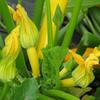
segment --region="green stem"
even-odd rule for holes
[[[83,55],[83,54],[85,51],[87,47],[86,45],[85,47],[82,39],[78,45],[78,48],[76,52],[81,55]]]
[[[39,96],[37,100],[56,100],[52,98],[44,95],[43,94],[39,94]]]
[[[8,32],[10,32],[14,27],[14,23],[9,11],[8,6],[6,0],[0,0],[0,13],[2,17],[3,20]]]
[[[88,31],[84,25],[83,24],[79,24],[79,28],[83,35],[85,32],[89,32]]]
[[[18,0],[18,4],[22,4],[22,0]]]
[[[85,17],[87,21],[90,28],[94,34],[94,35],[98,36],[97,35],[96,31],[92,23],[87,15],[85,15]]]
[[[53,97],[57,97],[61,98],[65,100],[78,100],[80,99],[72,95],[59,90],[51,89],[53,90],[50,90],[46,91],[47,94]]]
[[[33,20],[38,29],[40,28],[40,24],[42,15],[44,2],[46,0],[34,0],[34,11]]]
[[[67,25],[60,29],[58,33],[57,44],[60,45],[62,44],[63,39],[65,35],[66,30],[68,27],[68,23]]]
[[[88,46],[84,45],[84,41],[83,37],[82,37],[78,45],[78,48],[76,52],[81,55],[83,55],[83,54],[85,51],[87,47]],[[83,35],[84,35],[84,33],[88,32],[84,25],[82,23],[81,25],[80,23],[79,28]]]
[[[98,32],[100,33],[100,27],[98,23],[98,20],[97,22],[91,13],[90,11],[90,15],[95,27]],[[100,36],[100,35],[99,34],[99,36]]]
[[[48,47],[52,47],[53,45],[53,40],[52,29],[52,25],[51,14],[50,1],[51,0],[46,0],[46,9],[47,17],[47,21],[48,33]]]
[[[9,89],[9,87],[8,83],[4,83],[4,85],[3,89],[1,93],[0,100],[4,100],[5,97]]]
[[[83,0],[75,0],[75,5],[77,6],[73,8],[72,18],[71,19],[69,23],[69,25],[66,32],[62,45],[62,47],[67,48],[69,47],[71,41],[74,31],[76,25],[78,20],[78,16],[80,12],[82,1]]]
[[[0,21],[0,26],[4,29],[6,30],[6,26]]]
[[[55,47],[57,45],[58,35],[59,29],[59,25],[57,26],[56,24],[56,32],[54,42]]]

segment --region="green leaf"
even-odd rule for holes
[[[21,49],[21,53],[20,51],[18,58],[17,56],[16,65],[17,69],[19,74],[23,77],[28,77],[29,76],[29,72],[28,72],[27,68],[24,57],[22,50]]]
[[[31,79],[26,79],[20,86],[16,86],[14,89],[13,100],[37,100],[38,96],[38,86],[37,81],[33,78],[29,78]]]
[[[89,9],[89,10],[98,24],[100,25],[100,17],[99,19],[100,13],[100,8],[96,7],[93,7]]]
[[[97,98],[94,100],[100,100],[100,88],[99,86],[96,90],[95,97]]]
[[[1,56],[2,49],[4,45],[3,39],[1,35],[0,33],[0,60],[1,58],[2,54]]]
[[[0,18],[0,27],[1,27],[6,30],[6,27],[2,22]]]
[[[69,87],[71,88],[68,88],[69,93],[70,93],[75,96],[80,97],[84,95],[86,93],[90,91],[91,91],[92,88],[89,87],[83,88]]]
[[[47,49],[49,48],[43,49],[44,60],[43,58],[42,68],[43,82],[44,80],[43,85],[45,84],[45,86],[43,87],[50,88],[59,88],[60,84],[59,69],[63,61],[66,54],[67,50],[62,48],[63,47],[54,47],[50,49]]]
[[[53,18],[54,23],[58,26],[62,24],[63,20],[62,13],[60,8],[59,5],[58,5],[56,9],[56,10],[55,14]]]
[[[92,22],[96,30],[100,37],[100,26],[99,28],[100,24],[100,17],[99,19],[100,13],[100,8],[96,7],[93,7],[89,9],[89,15],[91,16]]]
[[[100,4],[100,0],[83,0],[82,7],[85,8],[89,8]],[[68,8],[66,9],[73,9],[71,8],[75,7],[75,5],[74,0],[69,0]]]
[[[9,32],[9,34],[14,27],[14,23],[11,15],[10,14],[6,0],[0,0],[0,13],[5,25],[7,29],[7,32]]]
[[[95,100],[95,97],[93,96],[86,95],[81,99],[84,100]]]
[[[33,13],[34,12],[33,16],[33,20],[39,31],[42,15],[43,11],[44,3],[45,0],[34,0],[34,6],[33,11],[34,9]]]
[[[2,37],[0,32],[0,48],[3,48],[4,44],[3,38]]]
[[[96,36],[89,32],[85,32],[82,39],[83,39],[83,42],[85,46],[90,46],[91,47],[98,46],[100,43],[100,38],[96,37]]]

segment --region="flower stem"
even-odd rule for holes
[[[73,8],[72,18],[71,19],[69,23],[69,25],[66,32],[62,45],[62,47],[67,48],[69,47],[71,41],[74,31],[76,24],[77,24],[78,16],[80,12],[82,1],[83,0],[75,0],[75,5],[77,6]]]
[[[56,26],[56,32],[54,42],[55,47],[57,44],[58,34],[59,30],[59,26]]]
[[[94,34],[94,35],[98,36],[98,35],[91,21],[87,15],[85,15],[85,17],[87,21],[90,28]]]
[[[39,94],[39,96],[37,100],[56,100],[52,98],[44,95],[43,94]]]
[[[59,90],[52,89],[45,92],[47,93],[47,94],[53,97],[57,97],[61,98],[65,100],[78,100],[80,99],[72,95]]]
[[[50,0],[46,0],[46,9],[47,17],[47,21],[48,33],[48,47],[52,47],[53,45],[53,39],[52,30],[52,26],[51,13]]]
[[[10,32],[14,27],[14,23],[9,11],[8,6],[6,0],[0,0],[0,13],[2,17],[3,20],[8,32],[10,33]]]

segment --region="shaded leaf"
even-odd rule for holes
[[[0,48],[3,48],[4,44],[3,38],[2,37],[0,33]]]
[[[89,8],[100,4],[100,0],[83,0],[82,7],[85,8]],[[75,5],[74,0],[69,0],[68,10],[69,9],[73,9],[71,8],[75,7]]]
[[[86,95],[81,99],[84,100],[95,100],[95,97],[93,96]]]
[[[19,54],[18,58],[17,56],[16,65],[17,69],[19,74],[23,77],[28,77],[29,76],[29,72],[28,72],[27,68],[24,57],[22,50]]]
[[[100,43],[100,38],[96,37],[96,36],[89,32],[85,32],[82,39],[85,46],[92,46],[90,47],[98,46]]]
[[[26,79],[20,86],[16,86],[14,89],[13,100],[37,100],[38,96],[38,86],[37,81],[33,78],[29,79]]]
[[[72,87],[68,89],[71,94],[77,96],[77,97],[81,97],[81,96],[90,91],[91,91],[92,88],[89,87],[85,88],[78,88]]]
[[[96,90],[95,97],[97,98],[94,100],[100,100],[100,88],[99,86]]]

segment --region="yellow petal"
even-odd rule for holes
[[[74,80],[77,85],[83,88],[87,87],[91,82],[93,82],[95,76],[94,75],[92,70],[88,71],[85,67],[86,66],[80,67],[82,66],[79,66],[76,68],[75,69],[72,73],[73,80]]]
[[[61,80],[61,86],[64,87],[71,87],[76,85],[74,80],[72,79],[74,78],[67,78],[69,79],[65,79]]]
[[[75,60],[79,65],[83,65],[84,64],[84,60],[81,56],[70,50],[68,51],[71,53]]]
[[[100,51],[96,46],[93,51],[93,52],[98,58],[100,55]]]
[[[68,53],[65,58],[64,60],[65,62],[68,61],[71,57],[72,56],[71,53]],[[70,50],[74,51],[72,52],[76,52],[77,48],[74,48]]]
[[[10,81],[15,78],[16,73],[16,69],[15,62],[12,62],[14,61],[7,58],[4,59],[3,58],[0,62],[0,80],[5,81],[5,82]]]
[[[83,53],[83,57],[88,57],[90,54],[91,53],[93,52],[93,48],[87,48],[84,54]]]
[[[13,59],[16,59],[17,55],[18,56],[20,49],[19,36],[19,26],[18,26],[14,29],[13,29],[11,33],[6,37],[5,41],[5,45],[2,51],[2,56],[5,57],[13,57]]]
[[[88,71],[91,71],[89,70],[93,69],[93,65],[99,64],[99,60],[97,56],[93,54],[89,54],[91,55],[85,60],[85,65]]]

